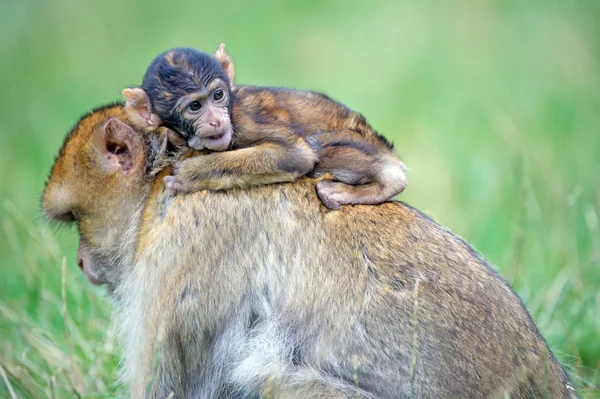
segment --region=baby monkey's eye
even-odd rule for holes
[[[192,102],[188,104],[187,109],[192,112],[195,112],[201,109],[202,105],[201,102],[196,100],[197,101],[192,101]]]
[[[213,96],[214,100],[217,101],[221,100],[223,98],[224,94],[223,90],[222,89],[218,89],[214,91]]]

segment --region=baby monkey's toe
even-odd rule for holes
[[[316,185],[317,193],[324,205],[331,209],[336,210],[340,209],[340,206],[348,203],[346,190],[344,190],[346,184],[334,182],[329,180],[325,180],[317,183]]]

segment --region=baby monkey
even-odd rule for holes
[[[165,176],[165,185],[170,191],[187,193],[205,189],[218,190],[292,181],[304,175],[331,178],[317,182],[317,193],[324,204],[332,210],[346,204],[378,204],[390,199],[404,190],[407,184],[404,172],[405,167],[387,140],[373,129],[362,115],[322,94],[306,91],[282,88],[243,86],[235,87],[235,68],[222,43],[214,56],[189,48],[175,48],[157,56],[146,71],[141,88],[127,88],[123,90],[126,111],[131,122],[144,132],[149,133],[164,125],[177,132],[195,150],[209,149],[216,152],[191,157],[176,163],[173,176]]]

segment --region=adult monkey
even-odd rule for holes
[[[131,397],[185,398],[226,397],[341,398],[359,395],[364,398],[419,397],[576,397],[575,391],[517,296],[497,273],[459,238],[410,207],[398,202],[372,206],[345,207],[338,211],[328,211],[317,198],[313,180],[223,192],[200,192],[192,195],[170,197],[165,193],[162,178],[169,170],[156,173],[165,164],[159,135],[147,143],[128,123],[121,104],[99,109],[82,118],[66,139],[53,168],[43,196],[43,208],[50,218],[77,223],[80,235],[78,263],[92,282],[107,285],[119,308],[124,349],[124,376],[131,386]]]

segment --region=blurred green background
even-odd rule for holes
[[[120,99],[121,88],[139,82],[153,56],[173,46],[190,46],[211,52],[224,41],[236,64],[238,83],[284,86],[321,91],[363,113],[377,130],[393,140],[405,163],[411,168],[409,188],[399,198],[422,210],[469,241],[496,265],[523,299],[554,352],[565,365],[583,397],[597,397],[600,380],[600,24],[600,1],[548,1],[358,2],[352,0],[287,2],[197,1],[169,2],[108,0],[103,2],[25,0],[1,4],[0,14],[0,308],[0,397],[38,397],[115,397],[123,394],[117,383],[118,350],[109,318],[111,306],[101,290],[90,286],[75,265],[77,243],[74,231],[51,228],[39,211],[39,197],[51,165],[66,133],[83,113],[95,106]]]

